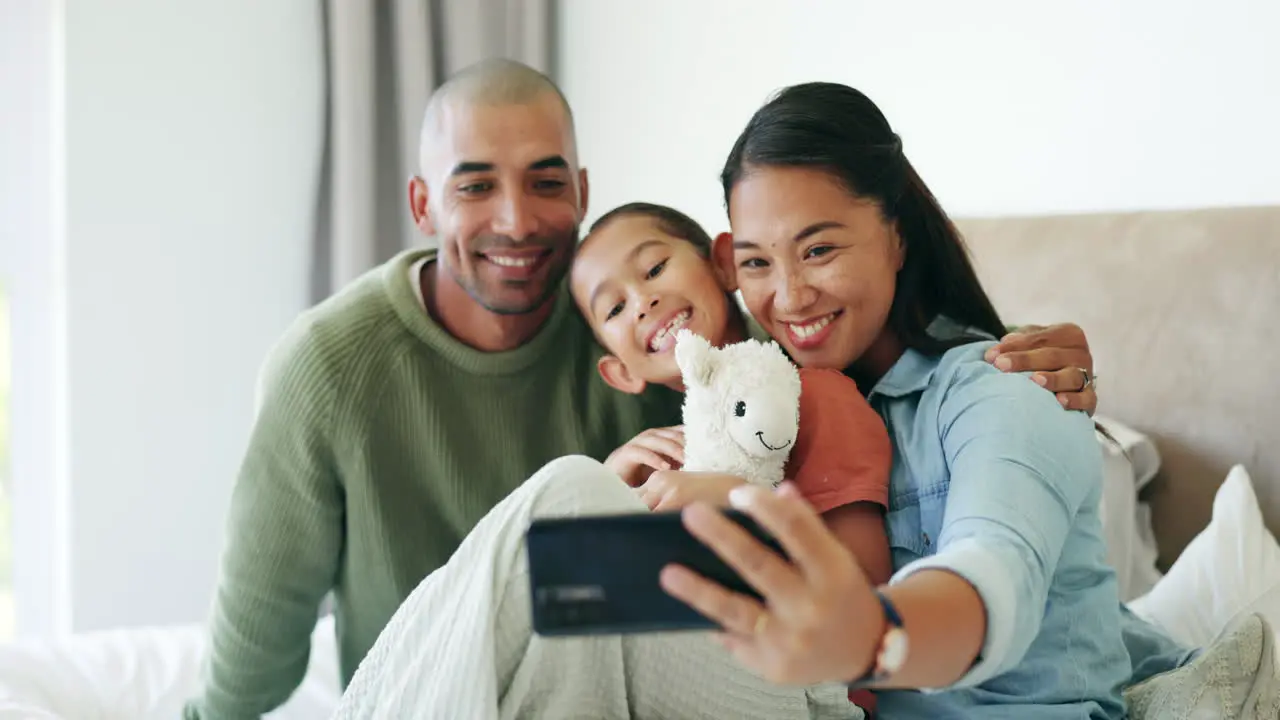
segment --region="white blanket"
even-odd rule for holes
[[[86,633],[63,639],[19,643],[0,647],[0,720],[172,720],[180,716],[182,704],[197,691],[205,636],[200,625],[139,628]],[[266,717],[272,720],[309,720],[330,716],[341,695],[332,617],[320,620],[313,636],[311,660],[303,683],[286,704]]]
[[[569,456],[552,461],[503,500],[481,520],[444,567],[427,577],[401,606],[358,669],[334,720],[519,720],[523,718],[729,718],[762,717],[780,720],[859,720],[865,714],[848,699],[847,688],[835,682],[803,689],[773,685],[747,670],[702,632],[559,639],[532,634],[527,556],[524,551],[524,531],[534,517],[644,512],[644,503],[605,466],[584,456]]]

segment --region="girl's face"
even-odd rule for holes
[[[816,168],[753,167],[732,190],[728,207],[733,239],[721,238],[716,247],[716,262],[733,277],[752,315],[803,366],[842,370],[854,366],[879,378],[901,354],[887,321],[905,251],[894,224],[886,221],[877,202],[853,195],[832,175]]]
[[[681,375],[673,354],[677,329],[686,328],[717,346],[726,341],[730,326],[729,299],[714,266],[690,242],[664,232],[652,218],[639,215],[618,217],[592,233],[579,249],[571,271],[571,291],[576,302],[610,355],[599,368],[606,381],[618,389],[637,393],[648,382],[680,387]]]

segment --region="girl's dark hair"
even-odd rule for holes
[[[616,207],[603,215],[592,224],[587,234],[588,237],[618,218],[639,216],[650,218],[664,233],[688,241],[703,258],[708,258],[711,252],[712,240],[706,231],[695,221],[685,214],[671,207],[646,202],[633,202]]]
[[[999,338],[1007,331],[976,276],[960,234],[902,152],[901,142],[878,107],[860,91],[837,83],[815,82],[791,86],[782,90],[754,114],[732,148],[721,175],[726,208],[735,185],[756,168],[773,166],[818,168],[830,174],[855,195],[877,201],[886,220],[896,223],[906,254],[887,322],[906,347],[932,355],[979,338],[971,337],[938,339],[926,331],[933,318],[941,314],[965,327],[975,328]]]

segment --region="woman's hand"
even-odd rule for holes
[[[1005,335],[998,344],[987,351],[986,360],[1005,372],[1033,372],[1032,379],[1055,394],[1062,405],[1067,409],[1084,411],[1090,415],[1096,410],[1098,399],[1096,391],[1093,358],[1084,331],[1075,324],[1066,323],[1044,327],[1031,325],[1019,327],[1015,332]]]
[[[663,428],[655,428],[644,431],[609,455],[604,464],[620,476],[627,485],[639,488],[654,471],[669,470],[682,466],[684,446],[683,425]]]
[[[724,645],[747,667],[772,682],[799,685],[830,681],[850,681],[862,675],[871,665],[874,649],[883,633],[884,619],[880,605],[857,561],[788,482],[775,493],[747,484],[730,493],[731,504],[747,513],[778,540],[793,561],[784,560],[709,505],[698,503],[685,509],[684,522],[689,531],[725,561],[765,598],[764,602],[733,592],[678,565],[665,567],[660,579],[665,590],[722,626]]]
[[[669,511],[681,509],[695,502],[704,502],[711,505],[723,507],[729,504],[728,496],[731,490],[746,483],[743,478],[728,474],[705,472],[655,471],[640,488],[641,497],[652,511]]]

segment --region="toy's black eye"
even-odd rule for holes
[[[746,406],[744,401],[738,401],[735,405],[734,410],[735,416],[740,417],[744,417],[746,410]]]

